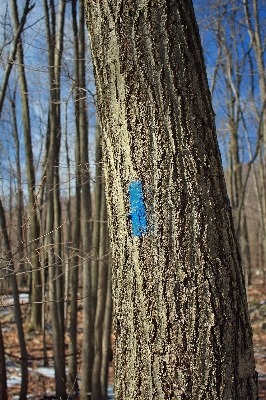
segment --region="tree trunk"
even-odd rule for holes
[[[81,225],[80,221],[81,215],[81,188],[80,165],[80,149],[81,145],[80,140],[80,135],[79,120],[80,116],[79,107],[80,87],[79,82],[79,63],[84,61],[79,59],[79,52],[78,48],[79,38],[76,7],[77,7],[77,0],[72,0],[72,11],[73,25],[74,43],[75,71],[76,83],[74,95],[75,115],[76,130],[75,147],[76,180],[75,194],[74,217],[73,226],[74,224],[74,238],[73,247],[75,252],[75,256],[73,256],[73,265],[71,269],[71,291],[70,314],[70,338],[69,351],[71,355],[69,358],[69,371],[68,382],[74,391],[78,391],[78,382],[77,377],[78,373],[77,362],[77,310],[78,306],[77,299],[79,275],[79,256],[76,250],[80,248],[81,237],[80,233]]]
[[[49,274],[49,293],[51,321],[52,327],[54,358],[56,389],[56,396],[65,399],[66,395],[64,332],[63,281],[61,251],[61,238],[60,227],[61,221],[60,202],[59,179],[59,161],[61,134],[60,103],[60,82],[61,60],[63,48],[63,37],[65,6],[65,0],[60,0],[56,14],[54,2],[50,1],[50,10],[46,0],[44,0],[44,5],[48,48],[49,54],[50,90],[49,138],[48,161],[46,173],[46,205],[47,209],[46,222],[46,238]],[[56,15],[58,18],[56,26]]]
[[[38,254],[39,245],[38,241],[40,230],[37,217],[35,193],[35,173],[32,147],[31,132],[27,84],[24,65],[24,59],[22,41],[19,40],[17,52],[18,67],[19,71],[20,92],[22,108],[22,119],[23,125],[26,160],[26,165],[28,184],[28,225],[30,226],[29,233],[30,250],[29,259],[32,267],[31,286],[31,310],[30,321],[31,329],[36,330],[41,330],[42,312],[41,296],[42,292],[41,287],[41,277],[40,264]],[[16,0],[11,0],[14,29],[16,31],[19,27],[19,23],[17,5]]]
[[[22,372],[21,386],[19,400],[27,400],[28,379],[27,356],[27,352],[25,339],[24,334],[22,318],[19,300],[19,295],[16,275],[15,273],[13,260],[10,245],[10,241],[7,232],[7,230],[5,214],[1,200],[0,201],[0,223],[1,243],[6,253],[6,259],[8,263],[8,268],[11,274],[10,278],[11,278],[12,291],[14,302],[15,315],[18,333],[18,337],[20,346],[21,360],[21,374]]]
[[[91,274],[92,286],[91,290],[92,292],[92,320],[95,322],[96,309],[97,307],[98,290],[99,260],[100,229],[101,224],[100,220],[101,218],[100,216],[102,204],[101,196],[102,186],[102,169],[101,165],[102,161],[102,153],[100,141],[100,128],[98,122],[96,124],[95,164],[95,174],[96,176],[94,190],[94,208],[93,225],[92,248]]]
[[[94,338],[94,358],[92,376],[92,392],[93,394],[92,398],[102,400],[106,399],[107,392],[102,392],[103,385],[101,383],[101,369],[106,367],[102,364],[107,361],[106,358],[103,358],[104,352],[103,345],[106,344],[103,340],[105,316],[108,285],[108,243],[107,214],[104,191],[102,191],[102,195],[100,200],[101,208],[100,218],[101,224],[99,250],[99,262],[97,296],[97,304],[95,317]]]
[[[14,93],[14,98],[10,101],[12,110],[13,126],[13,134],[15,143],[16,155],[16,168],[17,182],[18,180],[17,187],[16,202],[17,226],[16,231],[17,237],[18,255],[17,260],[18,258],[18,269],[20,273],[19,278],[20,287],[25,286],[27,281],[26,277],[26,273],[24,265],[23,235],[23,200],[22,179],[20,163],[20,148],[18,128],[16,112],[16,104],[15,100],[16,90]]]
[[[64,261],[62,255],[62,237],[61,230],[60,226],[62,222],[61,209],[60,193],[59,172],[59,167],[55,168],[54,175],[54,187],[53,191],[54,199],[54,247],[55,249],[54,254],[55,258],[56,290],[57,303],[58,313],[58,319],[60,330],[61,337],[61,341],[64,342],[65,327],[64,312],[64,301],[65,297],[64,290]],[[60,141],[56,146],[58,150],[58,158],[55,163],[59,166]]]
[[[7,379],[6,372],[5,355],[3,338],[1,324],[0,322],[0,396],[1,400],[8,400],[7,393]]]
[[[236,400],[257,399],[257,379],[243,273],[229,205],[215,129],[215,125],[199,34],[191,1],[162,1],[156,5],[143,1],[135,2],[118,0],[113,4],[104,0],[86,0],[88,27],[90,34],[97,90],[98,113],[101,122],[108,215],[112,250],[115,342],[115,399],[178,399],[187,400],[212,399]]]
[[[108,272],[107,293],[106,300],[105,313],[103,325],[102,352],[101,377],[101,387],[102,399],[107,400],[108,399],[107,392],[108,388],[109,368],[109,363],[112,357],[111,339],[112,325],[112,296],[111,273],[111,260],[109,255],[107,262],[108,262]]]
[[[81,166],[80,170],[81,174],[81,226],[82,246],[83,268],[83,295],[84,299],[83,306],[83,326],[82,363],[81,400],[87,400],[91,399],[92,384],[91,380],[93,361],[93,338],[94,322],[92,318],[92,303],[91,280],[91,257],[92,245],[91,220],[92,216],[91,211],[91,201],[90,180],[89,161],[88,154],[89,150],[88,137],[88,106],[85,95],[79,97],[79,111],[80,115],[79,119],[80,139],[80,154]],[[84,7],[80,7],[79,11],[79,60],[85,59],[85,14]],[[81,90],[86,88],[85,73],[85,63],[79,62],[79,82]],[[80,3],[83,5],[83,1]]]

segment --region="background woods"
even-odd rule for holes
[[[2,2],[0,14],[0,116],[0,208],[1,252],[0,285],[2,326],[11,324],[5,314],[11,294],[14,302],[14,317],[20,352],[21,384],[17,391],[22,399],[26,399],[33,366],[53,366],[55,370],[54,389],[57,397],[64,399],[80,390],[82,399],[107,399],[108,373],[111,357],[112,308],[111,289],[111,265],[102,161],[101,131],[96,114],[96,94],[87,32],[85,24],[84,0],[46,0],[34,2],[30,0],[7,0]],[[265,32],[266,28],[265,0],[230,1],[207,1],[195,0],[194,5],[202,41],[223,164],[235,229],[245,273],[245,280],[250,296],[252,316],[263,325],[263,305],[259,307],[259,301],[265,299],[266,273],[266,175],[265,156],[266,130]],[[31,346],[36,338],[41,342],[41,352],[33,354]],[[6,373],[2,367],[2,340],[0,340],[0,373]],[[22,293],[28,294],[27,304],[20,305]],[[0,386],[5,400],[5,386]],[[36,399],[45,394],[45,384],[43,390]]]

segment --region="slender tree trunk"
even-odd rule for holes
[[[17,119],[16,112],[16,106],[15,99],[12,99],[11,102],[13,122],[13,134],[15,143],[16,153],[16,166],[17,182],[18,180],[17,187],[16,203],[17,205],[17,225],[16,230],[17,236],[18,256],[17,256],[20,274],[19,278],[20,286],[25,286],[26,282],[27,282],[24,265],[23,237],[23,197],[22,182],[20,162],[20,147],[19,140]]]
[[[93,369],[93,381],[96,377],[97,386],[100,384],[100,395],[102,400],[107,400],[108,378],[108,371],[111,352],[111,348],[110,344],[111,338],[112,316],[112,301],[111,278],[111,266],[109,254],[109,238],[107,222],[107,213],[106,202],[103,178],[102,163],[102,151],[100,133],[100,127],[97,125],[96,138],[96,173],[98,177],[98,185],[101,185],[100,189],[95,197],[101,205],[99,218],[100,236],[100,240],[98,244],[99,248],[99,260],[98,264],[102,264],[99,270],[99,275],[104,274],[104,276],[99,278],[98,287],[100,289],[98,292],[99,300],[100,304],[96,303],[97,305],[95,327],[95,342],[94,340],[95,357]],[[101,328],[101,338],[97,338],[97,325],[100,321],[99,316],[103,312],[104,314]],[[101,341],[101,360],[97,351],[97,340],[99,348],[99,341]],[[98,369],[99,367],[99,358],[100,360],[100,373],[97,369],[97,357],[98,359]],[[103,306],[103,296],[106,297],[105,304]],[[102,285],[103,279],[107,279],[103,286]],[[99,307],[102,303],[103,310]],[[106,289],[106,294],[102,291]],[[105,266],[107,270],[103,269]],[[96,375],[99,373],[100,376]]]
[[[41,330],[42,312],[42,305],[40,301],[41,297],[41,277],[40,264],[37,250],[39,246],[38,240],[40,232],[37,216],[36,208],[35,189],[35,173],[32,146],[28,93],[24,64],[22,41],[19,40],[17,52],[17,57],[19,73],[20,92],[22,107],[22,120],[23,124],[27,174],[28,184],[28,206],[29,220],[28,222],[30,227],[29,232],[30,250],[29,259],[32,267],[31,286],[32,290],[31,295],[31,310],[30,321],[31,329],[37,330]],[[14,28],[17,30],[19,26],[18,12],[16,0],[12,0],[11,3]]]
[[[70,266],[71,262],[70,261],[70,251],[72,236],[72,230],[71,228],[73,221],[71,217],[71,170],[69,149],[68,134],[67,136],[68,130],[68,103],[72,93],[72,86],[71,90],[67,99],[64,103],[64,127],[65,147],[67,170],[67,182],[66,189],[67,193],[66,206],[66,214],[68,218],[66,222],[66,236],[64,246],[65,270],[65,295],[64,314],[64,318],[68,322],[68,312],[70,283],[70,272],[71,274]],[[68,325],[66,321],[66,326]]]
[[[92,220],[91,207],[90,174],[88,153],[89,149],[88,140],[88,107],[86,98],[83,94],[79,99],[79,111],[80,115],[79,122],[80,137],[81,181],[81,226],[82,246],[83,268],[83,295],[84,299],[83,306],[83,329],[82,362],[81,400],[87,400],[91,399],[92,385],[93,349],[93,340],[94,322],[92,318],[92,302],[91,279],[91,255],[92,247],[91,218]],[[79,6],[79,60],[85,60],[85,18],[84,7]],[[79,62],[79,83],[81,90],[86,88],[85,73],[85,63]],[[83,5],[83,1],[79,5]]]
[[[92,319],[91,305],[92,307],[91,292],[91,262],[90,258],[91,246],[91,214],[90,191],[90,178],[88,168],[88,130],[85,125],[81,131],[81,182],[82,186],[81,201],[82,208],[81,215],[82,250],[83,258],[83,295],[84,299],[83,314],[83,332],[82,363],[81,400],[88,400],[92,399],[91,395],[92,389],[92,377],[93,355],[93,336],[94,322]]]
[[[191,1],[132,2],[119,0],[112,4],[104,0],[86,0],[87,23],[90,34],[97,90],[98,113],[101,122],[108,215],[112,250],[114,307],[115,353],[115,399],[178,399],[187,400],[212,399],[236,400],[257,399],[257,379],[243,273],[229,205],[215,129],[215,125],[199,34]]]
[[[102,354],[101,377],[101,388],[102,398],[105,400],[109,397],[107,395],[109,372],[109,363],[112,357],[111,339],[112,325],[112,296],[111,273],[111,261],[109,255],[108,260],[108,273],[107,292],[105,312],[104,322],[103,327],[102,350]]]
[[[7,230],[5,214],[1,200],[0,201],[0,225],[1,241],[2,245],[6,252],[6,257],[11,275],[11,282],[12,290],[14,301],[15,315],[18,333],[18,337],[20,346],[21,360],[21,370],[22,374],[20,394],[19,400],[27,400],[28,379],[27,356],[27,352],[24,334],[20,305],[19,300],[19,295],[16,275],[15,273],[11,250],[10,245],[10,241],[7,232]]]
[[[243,195],[243,180],[242,165],[239,154],[240,150],[238,134],[238,124],[235,119],[234,112],[232,112],[232,117],[229,116],[230,124],[229,122],[230,134],[230,154],[232,154],[232,169],[231,173],[233,176],[233,185],[232,196],[230,200],[232,205],[234,221],[234,225],[236,230],[236,235],[238,239],[240,252],[245,280],[246,285],[248,286],[251,266],[250,250],[247,226],[247,220],[245,210]],[[231,102],[232,108],[234,108],[234,102]],[[251,169],[248,169],[248,176]],[[246,179],[248,179],[247,175]]]
[[[103,358],[103,351],[104,353],[103,345],[104,323],[105,319],[106,305],[108,282],[108,237],[107,220],[107,214],[104,191],[103,190],[100,202],[101,206],[100,221],[101,219],[101,227],[99,249],[99,263],[97,295],[97,304],[95,317],[94,340],[94,358],[92,376],[92,387],[93,399],[105,400],[107,392],[102,393],[101,370],[105,367],[102,362],[107,360]]]
[[[74,234],[74,241],[73,245],[75,254],[72,258],[71,269],[71,285],[70,316],[70,325],[69,332],[70,338],[69,351],[70,355],[68,364],[69,368],[68,383],[73,391],[78,391],[78,386],[77,349],[77,315],[78,305],[77,300],[79,277],[79,257],[77,253],[80,243],[80,187],[78,175],[76,177],[76,186],[75,209]]]
[[[62,222],[61,209],[60,193],[59,172],[59,167],[54,171],[54,187],[53,191],[54,199],[54,229],[55,227],[54,236],[55,260],[56,288],[56,292],[59,324],[62,341],[64,342],[65,325],[64,314],[64,302],[65,298],[64,287],[64,262],[62,252],[62,231],[60,227]],[[58,156],[56,163],[59,166],[59,153]],[[57,146],[59,152],[60,150],[60,142]]]
[[[46,225],[46,241],[48,257],[49,279],[49,291],[50,309],[52,328],[55,372],[56,388],[56,396],[66,399],[66,386],[64,346],[64,312],[63,295],[64,297],[61,252],[61,237],[60,226],[61,222],[59,180],[59,161],[61,134],[60,105],[60,74],[61,60],[63,48],[63,37],[65,6],[65,0],[60,0],[57,13],[58,21],[57,30],[56,27],[56,15],[54,1],[50,1],[50,15],[48,5],[46,0],[44,0],[44,4],[48,49],[49,53],[50,79],[50,95],[49,128],[50,128],[46,185],[47,208]]]
[[[77,364],[77,310],[78,306],[77,299],[79,275],[79,256],[77,252],[80,247],[81,237],[80,233],[81,227],[80,218],[81,220],[81,188],[80,165],[81,160],[80,157],[80,149],[81,145],[80,140],[80,135],[79,120],[80,116],[79,107],[79,93],[80,89],[79,82],[79,61],[80,63],[78,46],[79,36],[77,21],[77,14],[76,10],[77,4],[77,0],[72,0],[72,15],[74,39],[74,51],[75,65],[76,85],[74,93],[75,117],[76,128],[75,149],[76,177],[75,203],[74,206],[74,237],[73,246],[75,254],[73,257],[73,264],[71,270],[71,291],[70,314],[70,340],[69,351],[71,355],[69,359],[69,370],[68,383],[76,392],[78,389],[78,384],[77,377],[78,373]]]
[[[96,128],[96,142],[95,161],[96,165],[95,172],[96,177],[95,181],[94,192],[94,208],[93,225],[92,248],[91,274],[92,286],[91,290],[92,292],[92,320],[95,321],[96,309],[97,307],[98,290],[99,261],[98,263],[99,255],[100,233],[100,228],[101,224],[100,220],[101,218],[100,213],[101,215],[102,202],[101,198],[102,186],[102,169],[101,165],[102,161],[102,153],[100,141],[100,127],[97,121]]]
[[[68,384],[72,391],[77,392],[78,388],[77,346],[77,316],[78,304],[77,300],[79,279],[79,257],[78,250],[80,247],[80,202],[81,204],[80,195],[80,143],[78,125],[76,116],[76,129],[75,151],[76,173],[76,181],[74,205],[73,220],[71,218],[70,225],[74,225],[73,232],[73,238],[72,251],[67,253],[69,258],[68,262],[70,273],[69,291],[70,295],[70,322],[69,331],[70,341],[69,346],[68,373]],[[70,188],[69,186],[68,215],[71,215],[72,208],[70,202]],[[72,236],[71,231],[71,226],[69,226],[68,239],[69,244]],[[77,106],[77,102],[74,102],[75,106]],[[76,3],[76,0],[71,3]],[[69,181],[70,179],[70,172],[69,174]]]
[[[42,175],[38,196],[37,209],[37,213],[38,221],[40,229],[40,250],[41,248],[40,257],[41,261],[42,291],[42,325],[43,339],[42,337],[43,345],[43,354],[44,360],[43,365],[46,366],[48,365],[47,353],[46,338],[46,325],[49,299],[48,295],[49,291],[48,276],[48,261],[46,243],[46,238],[45,233],[48,231],[46,230],[47,208],[45,207],[46,201],[45,197],[46,181],[46,176],[48,161],[48,156],[50,144],[50,112],[48,112],[45,143],[44,150],[43,160]]]
[[[8,400],[7,393],[7,377],[6,372],[5,355],[3,338],[1,324],[0,322],[0,396],[1,400]]]
[[[55,150],[51,150],[55,158],[50,158],[51,165],[54,169],[54,186],[53,190],[54,202],[54,220],[55,236],[54,234],[55,246],[56,272],[57,276],[56,283],[57,303],[59,323],[61,333],[62,351],[64,351],[64,300],[64,279],[61,246],[61,229],[57,229],[61,226],[61,208],[60,197],[59,174],[59,163],[61,139],[61,103],[60,105],[61,95],[60,77],[61,75],[61,62],[63,50],[63,39],[65,16],[65,8],[66,4],[64,0],[60,0],[57,14],[58,24],[54,46],[52,50],[54,58],[52,66],[55,80],[50,82],[53,94],[51,99],[53,104],[52,107],[53,113],[51,113],[51,127],[52,139],[50,145],[55,146]]]

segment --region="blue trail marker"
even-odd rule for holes
[[[128,215],[132,222],[132,236],[141,236],[146,234],[147,232],[146,207],[145,209],[144,199],[141,181],[137,180],[130,183],[129,187],[130,205],[130,212]]]
[[[231,211],[232,209],[229,196],[227,196],[228,202],[228,204]]]

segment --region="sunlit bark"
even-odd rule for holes
[[[217,399],[236,400],[257,399],[257,384],[250,326],[243,274],[225,184],[215,130],[215,124],[198,30],[191,1],[161,1],[156,3],[123,1],[86,0],[87,24],[90,34],[97,89],[98,112],[102,128],[104,165],[113,268],[115,348],[115,399]],[[141,181],[148,226],[135,231],[128,215],[134,213],[129,207],[129,185]]]

